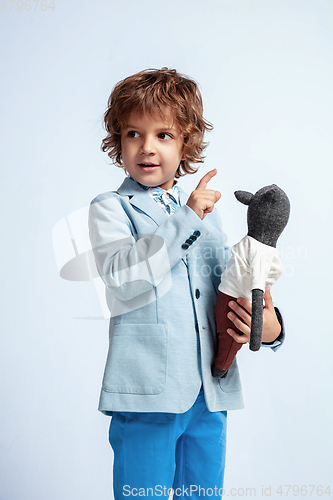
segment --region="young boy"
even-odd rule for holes
[[[109,437],[114,453],[114,493],[116,499],[134,496],[169,496],[172,487],[174,498],[208,496],[221,499],[224,473],[227,410],[243,408],[243,402],[236,358],[225,380],[213,378],[211,370],[214,360],[216,341],[214,310],[221,274],[230,255],[215,205],[222,194],[206,186],[217,171],[213,170],[204,175],[189,198],[174,179],[196,172],[198,163],[203,162],[204,132],[213,128],[203,117],[202,100],[196,82],[164,67],[160,70],[145,70],[118,83],[110,96],[104,120],[107,133],[102,148],[128,175],[118,190],[99,195],[91,203],[89,221],[90,236],[98,270],[106,286],[106,296],[111,315],[109,332],[110,344],[101,391],[99,410],[106,415],[112,415]],[[241,298],[239,303],[230,304],[234,312],[232,321],[242,334],[230,333],[238,342],[248,342],[251,318],[251,305]],[[265,298],[263,342],[273,342],[281,331],[268,289]]]

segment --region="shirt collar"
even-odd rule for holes
[[[139,185],[142,189],[147,190],[145,191],[151,190],[152,193],[157,193],[161,194],[168,193],[172,195],[177,201],[177,203],[180,203],[180,198],[178,185],[176,180],[174,181],[174,185],[168,190],[164,190],[163,188],[159,187],[152,187],[146,186],[142,184],[137,181],[131,176],[128,177],[131,179]]]

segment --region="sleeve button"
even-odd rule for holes
[[[193,232],[193,236],[199,237],[201,234],[201,232],[197,230]]]
[[[181,246],[181,249],[182,247],[185,251],[186,250],[190,247],[189,246],[187,243],[183,243]]]
[[[201,295],[199,289],[196,289],[195,291],[195,295],[198,300],[200,296]]]

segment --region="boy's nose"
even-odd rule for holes
[[[140,150],[141,148],[141,153],[147,155],[154,153],[154,146],[153,142],[151,138],[148,137],[143,140]]]

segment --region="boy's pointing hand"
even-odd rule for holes
[[[211,190],[207,189],[207,185],[211,178],[216,175],[218,169],[214,169],[209,172],[201,179],[196,188],[190,195],[186,204],[188,206],[198,215],[202,221],[208,213],[212,212],[215,203],[221,198],[221,194],[219,191]]]

